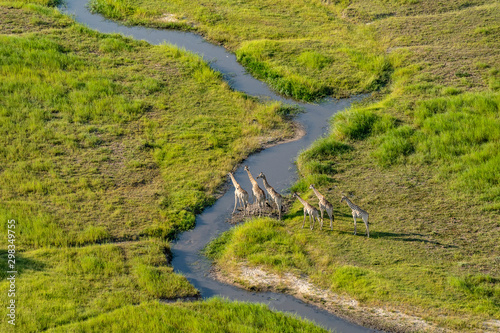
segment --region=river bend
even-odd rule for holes
[[[251,76],[236,60],[236,56],[222,47],[209,43],[200,36],[193,33],[170,30],[163,30],[141,27],[128,27],[106,19],[99,15],[90,13],[84,0],[66,0],[61,10],[73,16],[76,21],[102,33],[117,33],[154,44],[171,44],[199,55],[210,64],[211,68],[220,72],[232,88],[250,95],[299,105],[304,111],[295,118],[307,132],[301,139],[271,147],[251,155],[244,162],[255,175],[262,171],[276,190],[280,192],[286,191],[297,179],[297,171],[293,162],[300,151],[308,147],[311,143],[327,133],[329,120],[334,114],[347,108],[356,98],[339,100],[327,99],[318,104],[299,103],[275,94],[267,85]],[[175,271],[184,275],[200,292],[203,298],[218,296],[233,300],[264,303],[273,309],[298,315],[299,317],[310,320],[325,328],[338,332],[358,333],[375,331],[349,322],[315,306],[306,303],[290,295],[270,292],[251,292],[212,279],[209,275],[211,262],[200,253],[207,243],[231,227],[227,221],[231,214],[234,202],[234,195],[231,189],[225,193],[214,205],[205,209],[196,219],[196,227],[192,230],[183,233],[172,244],[173,259],[172,264]],[[243,188],[252,189],[244,168],[239,166],[234,176]]]

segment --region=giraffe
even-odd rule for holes
[[[281,212],[282,208],[283,200],[282,196],[271,186],[269,184],[264,174],[261,172],[257,177],[257,179],[261,178],[263,181],[264,186],[267,192],[276,204],[278,209],[279,216],[279,220],[281,220]]]
[[[261,216],[262,208],[264,207],[266,198],[265,193],[259,186],[257,182],[252,175],[247,165],[245,165],[244,169],[247,173],[250,181],[252,184],[253,203],[254,205],[256,201],[259,212],[259,216]]]
[[[235,203],[234,208],[232,214],[234,214],[238,203],[239,201],[244,207],[244,213],[243,215],[245,216],[248,203],[248,193],[238,184],[233,175],[230,171],[228,174],[230,177],[235,188]]]
[[[324,211],[326,211],[329,216],[330,220],[330,229],[333,230],[333,222],[334,218],[333,213],[333,206],[314,186],[314,184],[311,184],[308,188],[312,189],[319,200],[319,206],[321,214],[321,219],[320,230],[322,230],[323,224],[323,219]]]
[[[306,201],[301,198],[295,191],[292,196],[297,198],[303,205],[304,207],[304,219],[302,228],[304,228],[306,219],[306,215],[309,215],[311,224],[310,229],[313,230],[315,219],[316,217],[316,220],[319,220],[319,215],[317,209],[312,206]]]
[[[361,218],[364,222],[366,227],[367,236],[369,239],[369,229],[368,222],[369,214],[358,206],[353,203],[343,194],[340,202],[346,201],[347,205],[352,209],[352,214],[354,221],[354,235],[356,235],[356,220],[357,218]]]

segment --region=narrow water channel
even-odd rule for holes
[[[250,95],[299,105],[305,112],[300,114],[296,119],[306,129],[306,135],[299,140],[274,146],[252,155],[245,161],[254,175],[263,172],[276,190],[282,192],[289,188],[297,179],[297,172],[293,162],[300,151],[306,148],[314,141],[328,132],[328,119],[334,114],[347,108],[356,98],[339,100],[327,99],[318,104],[297,103],[275,94],[265,84],[249,75],[237,61],[235,55],[227,51],[222,47],[211,44],[196,34],[171,30],[159,30],[141,27],[127,27],[89,12],[84,0],[66,0],[60,10],[73,16],[76,20],[92,29],[105,33],[118,33],[154,44],[168,43],[200,55],[207,61],[214,70],[221,72],[232,88]],[[349,322],[314,306],[303,302],[290,295],[268,292],[250,292],[215,280],[208,276],[211,262],[200,253],[206,244],[231,227],[227,220],[231,214],[235,202],[232,188],[212,206],[205,209],[196,219],[196,226],[193,230],[185,232],[172,244],[173,258],[172,264],[176,272],[181,273],[200,291],[203,298],[218,296],[234,300],[264,303],[273,309],[294,314],[314,322],[323,327],[338,332],[376,332]],[[235,173],[236,180],[250,193],[251,185],[242,166]]]

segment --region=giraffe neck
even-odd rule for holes
[[[238,189],[240,186],[237,182],[234,177],[230,172],[229,174],[234,187]]]
[[[302,206],[306,206],[308,205],[306,201],[301,198],[301,197],[296,194],[297,199],[304,205]]]
[[[354,210],[355,209],[356,209],[360,208],[353,203],[346,197],[345,200],[349,207]]]
[[[313,190],[316,195],[320,200],[325,198],[324,197],[324,196],[319,193],[315,187],[313,187]]]
[[[249,170],[246,170],[248,175],[249,179],[253,186],[257,185],[258,187],[258,183],[257,182],[252,175]]]
[[[268,191],[268,192],[272,189],[273,189],[267,181],[268,180],[264,177],[262,177],[264,186]]]

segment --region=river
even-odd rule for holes
[[[352,102],[360,97],[338,100],[326,99],[320,103],[299,103],[276,94],[264,83],[254,78],[236,61],[236,56],[220,46],[214,45],[193,33],[170,30],[162,30],[140,27],[128,27],[89,12],[84,0],[66,0],[60,10],[73,16],[76,21],[102,33],[118,33],[154,44],[171,44],[202,56],[214,70],[219,71],[233,89],[266,99],[275,100],[298,105],[305,111],[294,118],[305,128],[306,134],[298,140],[274,146],[251,155],[244,162],[255,176],[262,171],[272,186],[279,192],[286,191],[297,179],[297,173],[294,161],[299,152],[308,147],[311,143],[327,133],[329,128],[329,120],[334,114],[347,108]],[[203,298],[218,296],[232,300],[265,303],[272,309],[294,314],[314,322],[322,327],[338,332],[375,332],[375,330],[365,328],[345,320],[315,306],[306,303],[290,295],[270,292],[251,292],[215,280],[209,276],[211,262],[200,253],[207,243],[231,227],[227,221],[231,214],[234,203],[234,193],[232,186],[214,205],[205,209],[196,219],[196,227],[192,230],[183,233],[172,244],[173,259],[172,264],[175,271],[184,275],[200,292]],[[251,185],[242,165],[235,173],[235,178],[250,194]]]

